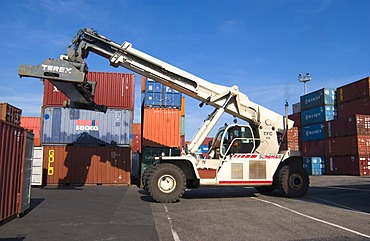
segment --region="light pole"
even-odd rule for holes
[[[307,74],[304,76],[301,74],[298,75],[298,79],[299,81],[304,83],[304,94],[307,94],[307,87],[306,82],[310,81],[311,79],[311,77],[309,73],[305,73]]]

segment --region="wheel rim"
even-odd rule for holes
[[[290,187],[296,190],[300,189],[301,188],[303,184],[303,180],[301,176],[297,174],[292,174],[289,179],[289,183]]]
[[[161,192],[166,193],[170,193],[175,190],[176,186],[176,181],[174,177],[170,175],[166,174],[161,176],[158,181],[158,186]]]

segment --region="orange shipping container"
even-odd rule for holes
[[[47,179],[47,184],[69,185],[100,184],[130,184],[131,158],[131,148],[105,146],[44,146],[43,161],[43,165]]]
[[[132,131],[133,135],[141,135],[141,123],[133,123]]]
[[[18,108],[7,103],[0,103],[0,120],[13,124],[18,125],[20,124],[21,118],[22,110]]]
[[[142,120],[143,129],[142,136],[142,147],[173,147],[180,148],[181,144],[180,132],[181,130],[181,110],[177,109],[161,108],[147,108],[143,107]]]
[[[41,146],[40,141],[40,133],[41,121],[41,117],[23,117],[22,115],[21,120],[21,126],[25,128],[26,129],[32,130],[32,131],[34,135],[34,146]]]

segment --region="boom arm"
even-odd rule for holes
[[[207,81],[144,53],[133,48],[129,42],[125,42],[121,45],[112,41],[93,30],[85,28],[79,31],[77,35],[67,49],[67,61],[74,64],[85,64],[84,58],[87,58],[90,51],[106,58],[109,59],[111,65],[115,67],[121,66],[147,77],[192,97],[217,109],[224,109],[224,111],[247,122],[255,129],[268,130],[272,132],[284,132],[284,117],[253,102],[244,94],[239,92],[239,88],[236,86],[228,87],[211,83]],[[62,79],[49,74],[48,79],[59,81]],[[208,130],[204,133],[199,134],[202,138],[209,133],[209,128],[203,128]],[[292,127],[293,122],[289,120],[287,124],[288,128]],[[74,81],[65,77],[63,80],[68,81]],[[20,75],[26,75],[20,70]],[[41,76],[32,75],[36,78]],[[201,145],[198,142],[195,146]]]

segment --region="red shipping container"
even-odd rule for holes
[[[142,120],[141,122],[143,126],[142,139],[142,147],[170,147],[181,148],[181,141],[180,137],[181,129],[181,110],[177,109],[163,108],[154,108],[142,107]]]
[[[366,98],[359,99],[348,102],[345,102],[338,104],[337,108],[337,112],[338,118],[343,118],[352,116],[357,114],[370,115],[370,98],[366,96]]]
[[[326,173],[329,175],[359,175],[360,170],[359,166],[358,157],[354,156],[339,156],[335,157],[327,157],[326,169]]]
[[[370,176],[370,156],[362,156],[364,157],[359,157],[359,164],[360,172],[360,176]]]
[[[132,150],[133,154],[135,152],[141,152],[141,139],[142,139],[141,135],[133,134],[132,143]]]
[[[317,140],[319,141],[314,141],[302,142],[302,156],[308,157],[319,156],[325,156],[325,141],[323,140]]]
[[[358,135],[356,134],[365,135],[370,135],[370,115],[355,115],[353,116],[347,117],[334,120],[326,122],[326,136],[327,138],[331,138],[345,136]]]
[[[132,133],[135,135],[141,135],[141,123],[133,123],[132,129]]]
[[[25,144],[25,131],[22,127],[0,120],[0,221],[2,221],[13,216],[17,213],[17,207],[18,197],[21,185],[23,157],[23,151]]]
[[[130,184],[131,160],[131,148],[104,146],[44,146],[43,161],[43,165],[47,179],[47,184],[70,185],[99,184],[107,184],[111,185],[122,184]]]
[[[350,136],[334,138],[326,139],[326,155],[329,156],[348,156],[355,155],[353,156],[360,155],[370,155],[370,135],[356,135],[354,136]]]
[[[370,98],[370,77],[365,78],[337,88],[337,101],[340,105],[340,103],[352,101],[357,99],[366,98]]]
[[[294,122],[294,127],[301,127],[301,113],[299,112],[297,113],[293,113],[295,114],[288,115],[288,119],[293,120]]]
[[[109,108],[119,108],[133,110],[134,108],[135,79],[135,74],[120,73],[104,72],[89,72],[86,78],[90,81],[93,81],[97,83],[94,100],[98,104],[107,106]],[[44,82],[44,87],[43,106],[52,107],[63,107],[63,102],[69,99],[55,87],[46,79]]]
[[[338,175],[347,175],[366,176],[370,176],[370,156],[339,156],[337,157],[327,157],[326,172],[327,174]]]
[[[21,120],[21,126],[25,128],[25,129],[32,130],[32,131],[34,135],[34,146],[41,146],[40,139],[40,133],[41,121],[41,117],[23,117],[22,115]]]

